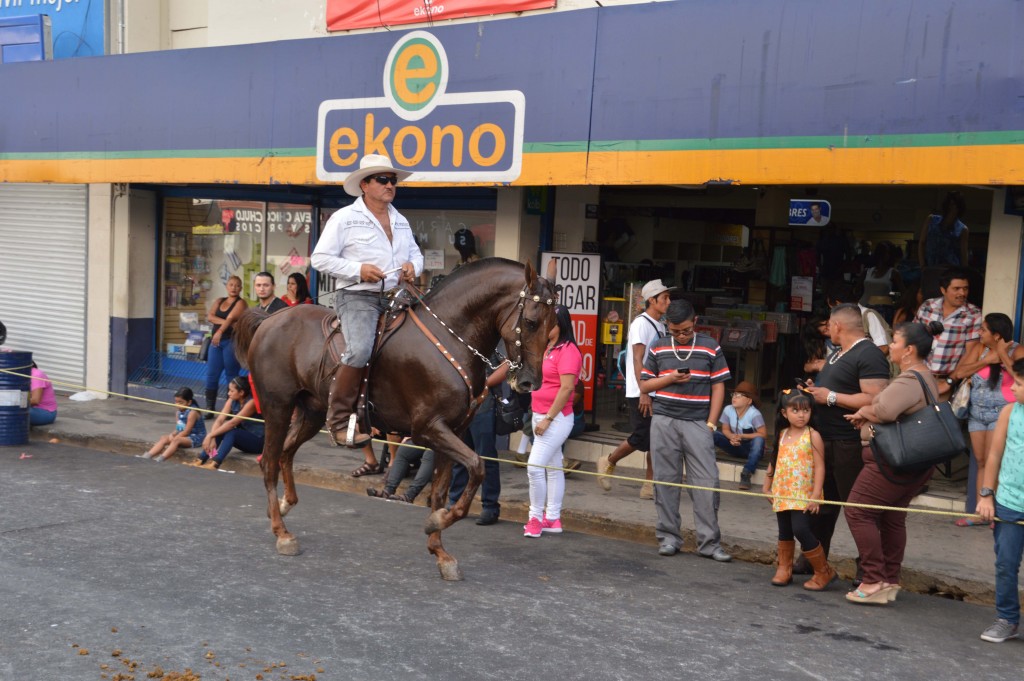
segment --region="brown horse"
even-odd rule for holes
[[[507,345],[510,364],[509,383],[521,393],[541,386],[542,360],[549,330],[554,323],[552,284],[537,275],[532,266],[492,257],[465,265],[449,276],[411,308],[437,341],[431,339],[409,318],[381,344],[373,360],[367,395],[371,421],[380,431],[410,434],[414,442],[437,452],[431,512],[425,526],[429,552],[435,555],[442,578],[450,581],[463,578],[456,559],[445,551],[440,532],[465,516],[483,476],[483,462],[459,437],[471,420],[471,400],[482,393],[488,370],[483,359],[490,356],[501,337]],[[266,440],[262,463],[270,519],[279,554],[298,555],[298,542],[286,528],[282,518],[298,501],[291,466],[298,447],[316,434],[324,424],[335,363],[329,356],[323,321],[335,312],[320,306],[299,305],[270,316],[250,309],[235,324],[235,350],[241,362],[249,367],[265,421]],[[456,504],[445,510],[453,460],[467,467],[470,481]],[[284,497],[276,499],[279,473],[284,483]]]

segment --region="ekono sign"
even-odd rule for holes
[[[360,157],[370,153],[388,155],[396,167],[413,172],[412,181],[513,182],[521,173],[525,107],[525,96],[520,90],[448,93],[449,63],[443,44],[433,35],[425,31],[415,31],[401,37],[390,50],[383,71],[383,97],[328,100],[319,106],[317,133],[317,178],[323,181],[340,182],[359,166]]]

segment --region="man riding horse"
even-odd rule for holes
[[[416,243],[408,221],[393,206],[397,183],[412,174],[392,167],[389,157],[369,153],[361,159],[359,169],[348,176],[343,185],[347,194],[358,197],[354,203],[335,212],[328,221],[311,257],[311,264],[318,271],[332,275],[337,281],[335,305],[346,347],[333,383],[326,422],[334,444],[360,449],[370,441],[370,434],[361,432],[356,409],[364,372],[373,349],[378,320],[385,308],[381,291],[396,287],[400,281],[413,282],[423,269],[423,256]]]

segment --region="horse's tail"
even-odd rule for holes
[[[269,317],[267,313],[257,308],[248,308],[238,319],[232,327],[235,354],[241,366],[248,369],[247,356],[253,337],[261,323]]]

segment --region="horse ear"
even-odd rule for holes
[[[545,277],[550,284],[554,285],[557,277],[557,257],[553,257],[549,260],[548,264]]]
[[[532,290],[536,283],[537,277],[537,273],[533,266],[531,262],[527,261],[525,265],[525,277],[526,283],[530,290]]]

